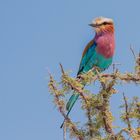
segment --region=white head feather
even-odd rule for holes
[[[97,25],[102,25],[104,23],[113,24],[113,20],[110,18],[103,17],[99,17],[97,18],[91,21],[93,22],[90,24]]]

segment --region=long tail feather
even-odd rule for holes
[[[67,111],[68,111],[66,116],[67,118],[72,108],[79,96],[79,94],[73,94],[70,98],[66,106]],[[65,118],[61,126],[59,127],[62,128],[63,127],[65,120]]]
[[[66,110],[69,112],[70,112],[72,108],[79,96],[79,94],[73,94],[70,98],[66,106]]]

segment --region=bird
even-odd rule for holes
[[[90,70],[94,68],[94,67],[99,68],[100,72],[104,71],[105,70],[111,65],[115,50],[115,46],[114,27],[114,23],[113,19],[105,17],[98,17],[92,20],[92,21],[89,25],[94,29],[95,33],[94,37],[86,46],[82,54],[82,56],[79,68],[77,75],[77,77],[82,74],[86,73]],[[73,93],[73,94],[68,101],[66,105],[66,108],[67,112],[66,116],[67,118],[69,114],[74,105],[77,100],[79,96],[79,94]],[[65,118],[61,126],[59,127],[61,128],[63,127],[65,120]],[[85,85],[84,83],[83,88]]]

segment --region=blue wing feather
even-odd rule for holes
[[[112,62],[112,57],[110,58],[106,58],[102,55],[97,52],[96,49],[98,46],[98,45],[95,41],[89,44],[91,46],[87,46],[86,51],[84,51],[84,54],[81,60],[81,62],[79,68],[78,74],[85,73],[92,69],[95,66],[99,67],[101,71],[102,71],[108,68],[109,66]]]
[[[84,53],[83,58],[82,56],[81,62],[79,68],[78,74],[84,73],[88,71],[92,68],[94,64],[95,63],[97,62],[93,60],[92,62],[90,62],[91,61],[90,60],[95,53],[95,49],[97,46],[96,42],[94,42],[90,44],[91,45],[86,47],[88,47]],[[89,62],[92,63],[94,63],[92,64],[88,65],[90,64],[88,64]]]

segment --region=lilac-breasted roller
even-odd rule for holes
[[[115,47],[114,32],[114,24],[112,19],[103,17],[99,17],[94,20],[93,20],[91,24],[88,24],[93,27],[95,31],[95,37],[88,43],[83,52],[82,57],[79,68],[77,76],[79,75],[87,72],[95,67],[97,67],[101,70],[99,71],[103,71],[106,69],[111,65]],[[66,106],[67,111],[67,116],[68,116],[74,104],[78,98],[79,96],[79,94],[74,94],[73,92],[73,94],[70,98]],[[63,125],[63,123],[61,126],[62,129]]]

